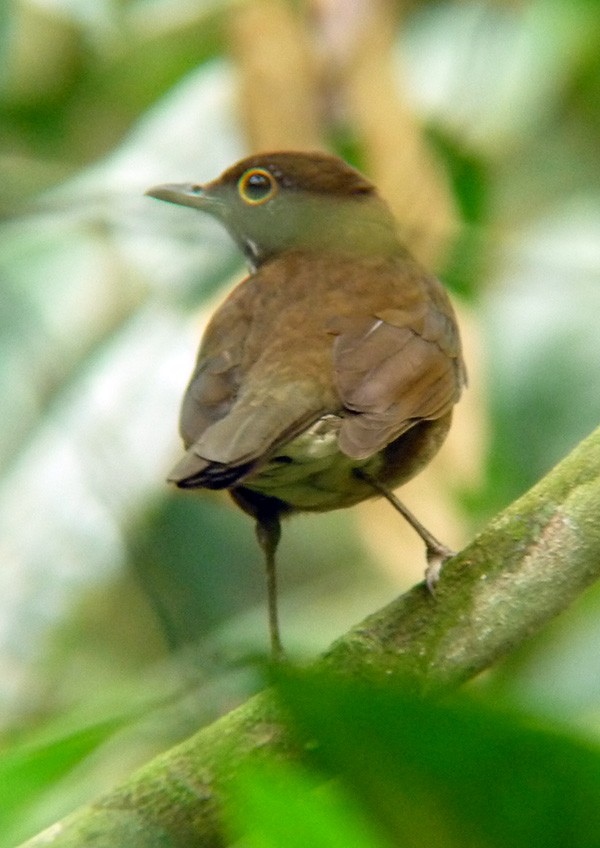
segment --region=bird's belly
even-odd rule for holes
[[[353,459],[340,452],[338,445],[338,436],[341,420],[337,415],[327,415],[320,419],[306,431],[284,446],[254,475],[244,480],[244,487],[281,500],[293,507],[302,510],[326,510],[352,505],[374,494],[373,490],[354,475],[354,469],[361,468],[376,474],[382,461],[379,455],[360,460]]]

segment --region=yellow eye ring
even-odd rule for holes
[[[269,171],[261,168],[250,168],[241,176],[238,182],[238,192],[243,201],[249,205],[255,206],[263,204],[272,198],[276,193],[278,186],[276,180]]]

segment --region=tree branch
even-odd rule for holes
[[[318,663],[346,674],[362,676],[388,674],[406,677],[419,692],[430,692],[457,686],[492,664],[570,604],[600,573],[600,432],[599,428],[536,486],[497,517],[463,552],[447,564],[434,598],[420,585],[373,615],[336,642]],[[51,845],[55,848],[115,848],[155,848],[167,846],[215,848],[224,844],[220,815],[220,798],[238,767],[249,758],[273,753],[284,758],[298,755],[278,716],[275,698],[268,690],[145,766],[122,785],[24,844],[28,848]]]

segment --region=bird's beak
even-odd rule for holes
[[[200,209],[207,211],[211,211],[215,204],[215,198],[207,191],[207,187],[190,183],[182,183],[180,184],[162,184],[151,188],[146,191],[145,195],[158,199],[177,204]]]

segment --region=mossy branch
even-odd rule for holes
[[[336,642],[318,663],[353,676],[392,674],[408,678],[419,692],[433,691],[456,686],[477,674],[540,628],[600,576],[600,432],[599,428],[536,486],[492,521],[468,547],[447,565],[434,598],[420,585],[373,615]],[[298,755],[279,718],[276,700],[268,690],[145,766],[123,784],[94,803],[79,810],[26,843],[26,847],[87,848],[167,848],[213,848],[224,844],[220,814],[221,798],[232,776],[247,759],[269,753],[285,758]]]

